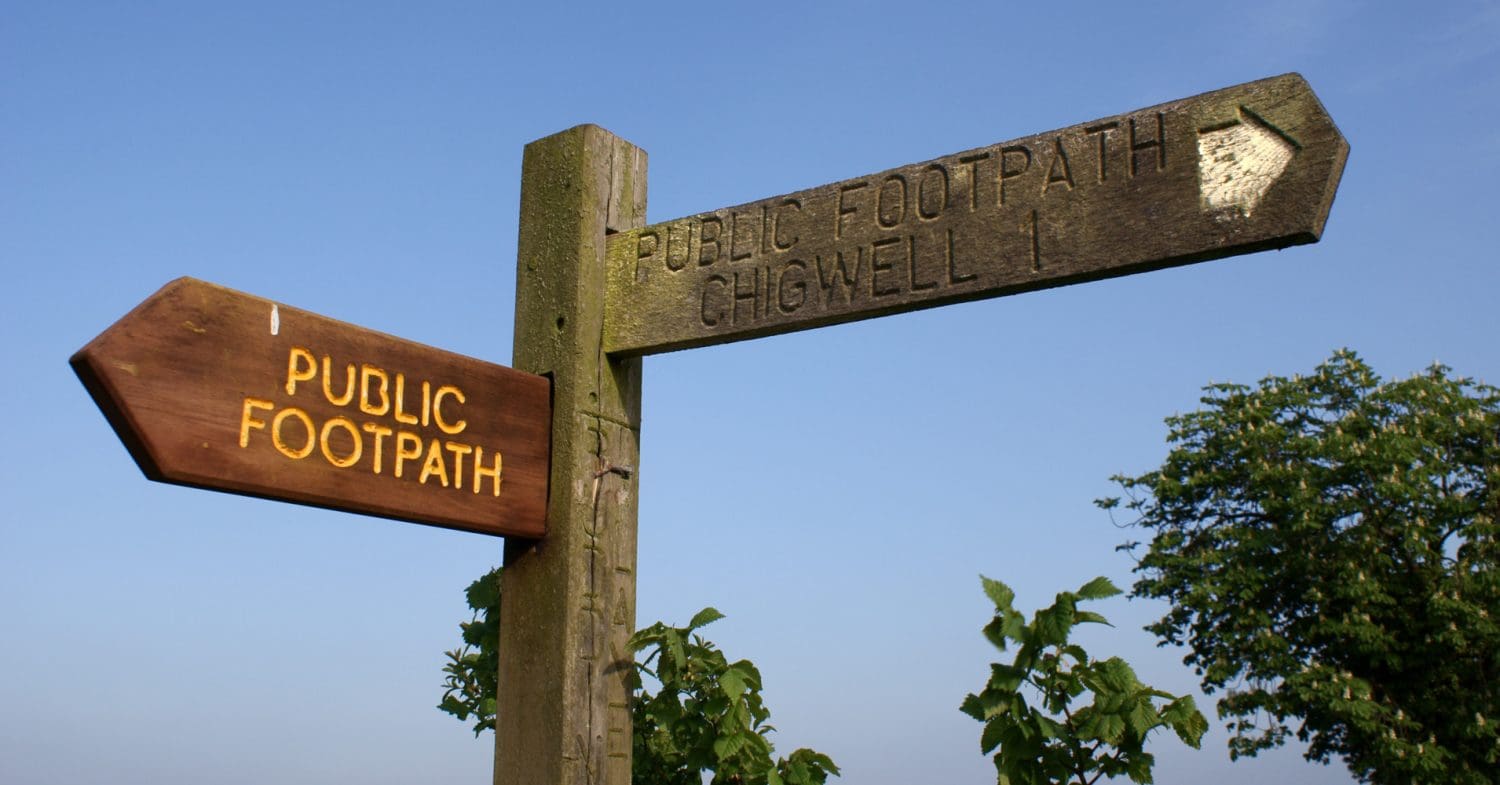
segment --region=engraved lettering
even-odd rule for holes
[[[454,488],[460,491],[463,487],[464,457],[472,453],[474,449],[472,446],[460,443],[450,442],[445,442],[445,447],[454,457]]]
[[[1037,210],[1031,210],[1029,223],[1026,228],[1029,229],[1031,244],[1032,272],[1036,273],[1041,271],[1040,241],[1039,232],[1039,215]]]
[[[837,211],[835,217],[834,238],[839,239],[842,235],[844,216],[854,214],[858,210],[857,206],[850,206],[846,208],[845,197],[850,193],[867,187],[867,183],[858,183],[840,186],[837,204]]]
[[[432,439],[418,479],[418,484],[426,484],[430,476],[437,476],[442,487],[448,487],[449,483],[447,470],[440,442],[436,439]]]
[[[250,429],[264,430],[267,422],[254,418],[253,411],[257,409],[273,410],[275,406],[273,402],[265,400],[246,397],[243,403],[239,444],[242,449],[248,447]]]
[[[502,464],[502,457],[500,452],[496,451],[494,455],[492,468],[483,468],[483,448],[476,446],[474,450],[473,489],[474,494],[480,493],[483,477],[490,477],[493,481],[493,496],[500,496]]]
[[[1098,135],[1098,181],[1103,184],[1108,178],[1107,162],[1109,150],[1108,143],[1110,132],[1118,127],[1118,122],[1112,121],[1088,127],[1083,130],[1088,135]]]
[[[925,168],[919,180],[916,212],[920,220],[928,221],[938,218],[949,205],[950,193],[950,184],[948,172],[941,164],[934,163]],[[935,179],[930,175],[937,175]]]
[[[271,426],[272,441],[275,448],[284,455],[293,459],[301,459],[307,457],[316,446],[317,437],[313,422],[306,412],[296,407],[288,407],[283,409],[273,418]],[[282,429],[285,421],[290,418],[295,418],[300,422],[305,430],[305,441],[302,447],[293,449],[283,437]]]
[[[1044,194],[1055,184],[1062,183],[1067,186],[1067,190],[1071,191],[1074,187],[1074,182],[1067,154],[1061,138],[1055,138],[1054,143],[1054,154],[1043,189]]]
[[[335,417],[324,423],[319,435],[319,444],[322,454],[329,463],[338,468],[347,468],[356,464],[362,456],[363,448],[362,438],[359,431],[351,420],[344,417]],[[353,445],[352,449],[343,459],[336,456],[330,444],[332,430],[337,427],[348,433]]]
[[[794,259],[785,263],[782,267],[779,276],[778,296],[777,301],[778,310],[783,314],[790,314],[800,309],[806,301],[807,293],[807,283],[806,278],[807,264],[800,260]],[[788,297],[789,291],[795,295],[795,300]],[[788,283],[795,272],[795,279]]]
[[[907,208],[907,180],[899,174],[891,174],[883,181],[877,192],[876,213],[877,224],[882,228],[894,228],[904,222]],[[888,194],[893,194],[888,200]]]
[[[897,286],[888,288],[882,287],[879,280],[881,272],[887,272],[893,269],[893,265],[889,262],[881,263],[881,251],[888,248],[899,247],[902,243],[901,237],[890,237],[874,241],[871,245],[871,296],[877,298],[899,293],[901,288]]]
[[[751,271],[734,273],[733,298],[731,306],[730,319],[732,324],[739,322],[739,306],[742,301],[750,300],[751,321],[758,317],[758,307],[761,295],[761,268],[756,267]],[[741,289],[741,278],[742,273],[750,284],[748,292]]]
[[[769,244],[772,231],[770,224],[770,209],[768,205],[762,204],[761,211],[760,253],[765,254],[770,252]]]
[[[374,423],[365,422],[362,426],[363,430],[374,435],[373,460],[373,473],[378,474],[382,473],[383,453],[383,439],[393,434],[393,429]]]
[[[411,425],[415,425],[419,422],[418,417],[405,411],[404,404],[405,382],[404,374],[398,372],[395,379],[394,410],[393,416],[400,423]]]
[[[433,396],[433,421],[444,434],[455,435],[463,431],[467,424],[465,420],[458,420],[450,424],[444,419],[442,409],[442,402],[445,395],[455,398],[458,404],[466,403],[466,397],[460,389],[452,385],[441,385]]]
[[[360,411],[375,416],[381,416],[386,414],[390,407],[390,400],[387,392],[388,376],[384,370],[369,364],[362,364],[360,375]],[[378,379],[378,387],[373,388],[378,395],[379,401],[378,405],[371,401],[372,388],[370,383],[372,379]]]
[[[946,253],[948,282],[950,286],[954,286],[974,281],[978,278],[978,273],[960,274],[957,269],[957,261],[955,251],[955,231],[949,228],[946,233]]]
[[[1001,151],[999,182],[999,204],[1003,207],[1006,203],[1006,180],[1018,177],[1028,170],[1032,162],[1032,155],[1030,149],[1021,145],[1005,147]],[[1019,160],[1019,168],[1015,168],[1011,163],[1012,159]]]
[[[409,460],[416,460],[422,458],[422,442],[420,437],[416,434],[404,431],[398,431],[395,435],[395,455],[393,475],[397,478],[402,478],[404,463]]]
[[[692,235],[692,225],[689,221],[667,225],[667,235],[665,253],[665,264],[670,271],[677,272],[687,267],[691,255]],[[674,245],[674,229],[681,229],[683,234],[687,235],[681,242],[682,256],[675,260],[672,252]]]
[[[356,370],[353,362],[346,365],[346,373],[345,392],[340,396],[333,396],[330,383],[332,377],[331,358],[326,355],[322,358],[323,377],[322,386],[325,397],[330,403],[339,406],[346,406],[352,401],[355,390],[355,380]],[[288,385],[290,386],[291,380],[289,375]]]
[[[986,152],[963,157],[959,159],[961,164],[966,164],[969,169],[968,178],[969,176],[970,211],[972,212],[978,209],[980,203],[979,186],[981,180],[978,170],[979,163],[990,158],[990,154]]]
[[[730,261],[737,261],[749,258],[753,255],[754,237],[753,230],[749,231],[751,248],[742,252],[736,250],[741,241],[740,213],[731,212],[730,246]]]
[[[916,248],[916,237],[911,235],[908,239],[908,277],[909,289],[914,292],[932,289],[938,287],[938,280],[919,281],[917,273],[919,264],[919,260]]]
[[[644,280],[642,272],[643,262],[653,259],[660,245],[659,235],[654,231],[644,231],[637,238],[637,245],[635,278],[638,282]],[[671,268],[670,259],[666,265]]]
[[[720,240],[723,230],[722,221],[718,217],[710,216],[702,220],[699,231],[699,245],[698,262],[699,266],[708,266],[713,264],[720,258]],[[712,255],[709,255],[708,250],[712,245]]]
[[[718,306],[711,318],[709,301],[710,297],[710,285],[716,285],[720,288],[727,288],[729,281],[721,275],[711,275],[705,281],[702,293],[700,312],[700,317],[704,326],[711,327],[719,325],[725,313],[724,306]]]
[[[294,395],[297,381],[309,381],[315,378],[317,371],[317,363],[311,351],[303,347],[293,346],[289,351],[287,378],[285,388],[288,395]],[[306,369],[300,369],[301,361],[305,361]]]
[[[773,238],[773,244],[776,251],[787,251],[796,245],[799,239],[798,235],[793,234],[789,240],[783,240],[782,229],[784,225],[785,213],[788,209],[793,209],[800,214],[803,206],[799,200],[792,198],[787,198],[776,209],[773,216],[772,230],[770,234]]]
[[[861,246],[856,249],[856,258],[852,271],[847,264],[843,251],[836,251],[833,265],[825,273],[822,256],[815,257],[815,264],[818,269],[820,287],[824,293],[823,302],[828,305],[833,304],[832,292],[836,287],[843,292],[846,303],[852,303],[853,298],[864,262],[865,248]]]
[[[1132,177],[1136,176],[1138,163],[1138,153],[1150,150],[1154,148],[1157,152],[1156,161],[1156,171],[1163,171],[1166,167],[1166,151],[1164,131],[1164,114],[1158,111],[1155,115],[1156,125],[1156,138],[1143,141],[1138,141],[1136,120],[1132,117],[1129,121],[1130,173]]]

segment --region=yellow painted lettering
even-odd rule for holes
[[[241,448],[248,447],[250,429],[259,429],[263,430],[266,426],[266,421],[254,419],[253,410],[258,409],[273,410],[274,404],[270,401],[246,397],[243,403],[239,444]]]
[[[422,404],[421,425],[425,428],[430,424],[431,406],[431,387],[430,382],[424,380],[422,384]]]
[[[403,475],[403,465],[406,460],[414,460],[422,457],[422,442],[420,437],[416,434],[399,430],[396,434],[395,462],[394,475],[400,479]]]
[[[363,430],[374,435],[373,464],[373,472],[379,475],[382,471],[382,453],[383,439],[394,433],[391,428],[374,423],[366,423],[362,425]]]
[[[315,378],[317,371],[317,362],[310,350],[302,347],[294,346],[289,351],[287,376],[285,388],[288,395],[294,395],[297,381],[309,381]],[[305,368],[299,368],[300,361],[305,361]]]
[[[387,390],[388,376],[384,370],[368,364],[362,364],[360,375],[360,410],[367,414],[378,416],[386,414],[390,408],[390,402]],[[374,391],[378,393],[379,401],[378,405],[371,401],[372,388],[370,383],[372,379],[378,379],[378,387]]]
[[[355,367],[353,363],[346,364],[346,380],[344,393],[339,397],[334,396],[331,389],[332,370],[330,357],[325,355],[322,360],[322,372],[323,378],[322,385],[325,397],[330,403],[339,406],[347,406],[353,399],[355,388]]]
[[[433,398],[433,420],[444,433],[451,435],[455,435],[463,431],[466,427],[466,420],[458,420],[454,423],[450,424],[443,418],[442,403],[445,395],[450,395],[455,398],[459,404],[466,403],[466,398],[460,389],[452,385],[442,385],[437,390]]]
[[[302,410],[296,407],[288,407],[278,412],[272,421],[271,430],[273,444],[278,451],[290,458],[299,459],[307,457],[316,446],[316,432],[311,418]],[[283,437],[282,430],[284,422],[289,418],[295,418],[303,425],[306,434],[304,446],[294,450]]]
[[[462,479],[464,471],[464,457],[473,452],[473,448],[465,444],[453,442],[446,442],[445,446],[448,451],[454,454],[455,465],[453,475],[456,489],[462,489]]]
[[[395,376],[394,416],[397,421],[404,424],[413,425],[418,424],[419,420],[416,416],[406,412],[404,407],[405,381],[404,374],[398,372]]]
[[[331,465],[341,468],[347,468],[357,463],[362,455],[363,446],[362,437],[352,421],[344,417],[334,417],[325,423],[320,432],[319,445],[323,455]],[[341,458],[336,457],[330,446],[330,434],[335,427],[344,429],[352,438],[353,448],[349,454]]]
[[[442,446],[438,439],[432,439],[427,454],[422,470],[419,476],[419,483],[425,484],[430,476],[437,475],[443,487],[448,487],[449,483],[446,466],[442,453]]]
[[[493,468],[487,469],[483,467],[483,447],[474,446],[473,493],[478,494],[481,488],[481,478],[486,477],[493,478],[493,495],[498,497],[500,493],[502,462],[502,456],[500,452],[494,452]]]

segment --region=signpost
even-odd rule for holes
[[[550,408],[547,379],[413,343],[185,277],[168,284],[75,354],[70,363],[146,475],[156,480],[497,535],[542,536],[547,487]]]
[[[1320,237],[1349,148],[1301,76],[1289,74],[848,180],[649,226],[610,237],[606,351],[629,356],[750,338],[957,302],[993,297],[1316,241]]]
[[[73,366],[146,474],[154,479],[513,537],[505,545],[495,780],[498,785],[627,784],[631,770],[628,639],[635,623],[636,503],[642,356],[1318,241],[1347,156],[1347,145],[1301,76],[1290,74],[768,199],[645,227],[645,153],[596,126],[581,126],[528,144],[523,164],[514,371],[429,348],[190,279],[171,283],[74,356]]]

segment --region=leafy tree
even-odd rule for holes
[[[637,688],[640,674],[653,677],[661,684],[655,696],[642,689],[634,704],[634,780],[665,785],[700,785],[703,771],[715,772],[711,782],[751,785],[820,785],[839,770],[827,756],[808,749],[797,749],[790,757],[772,761],[773,746],[767,735],[775,729],[766,722],[770,716],[760,696],[761,675],[748,659],[731,663],[713,644],[694,633],[700,627],[724,617],[716,610],[708,607],[695,615],[686,628],[671,627],[659,622],[634,634],[629,643],[634,651],[650,650],[637,667]]]
[[[1170,600],[1172,610],[1148,628],[1165,643],[1184,644],[1206,692],[1225,690],[1217,709],[1231,731],[1231,758],[1275,747],[1292,735],[1308,743],[1307,758],[1325,763],[1338,755],[1362,781],[1377,783],[1500,783],[1500,625],[1500,539],[1500,390],[1454,377],[1440,364],[1410,379],[1383,383],[1352,351],[1337,352],[1309,376],[1267,377],[1256,386],[1217,384],[1206,387],[1201,410],[1167,419],[1171,451],[1160,468],[1137,477],[1118,477],[1137,525],[1151,533],[1132,595]]]
[[[471,620],[460,624],[463,647],[444,653],[449,661],[444,666],[444,691],[438,708],[462,721],[474,718],[474,732],[477,737],[485,730],[493,730],[498,689],[499,607],[501,593],[500,568],[496,567],[466,587],[465,597],[473,613]]]
[[[797,749],[789,757],[774,759],[768,712],[761,697],[761,675],[750,660],[732,661],[695,631],[724,616],[708,607],[695,615],[686,628],[671,627],[659,622],[634,634],[629,642],[633,651],[647,653],[635,664],[633,714],[633,781],[658,785],[702,785],[704,772],[713,772],[713,785],[822,785],[840,770],[829,757],[809,749]],[[470,585],[465,595],[474,614],[471,621],[460,624],[464,646],[446,653],[444,692],[438,708],[464,721],[473,718],[475,735],[495,726],[500,607],[500,569],[496,568]],[[660,685],[654,695],[644,689],[642,675]]]
[[[1081,646],[1068,642],[1073,628],[1082,623],[1108,624],[1103,615],[1078,609],[1079,601],[1103,599],[1121,592],[1104,577],[1094,579],[1075,592],[1059,592],[1053,605],[1036,612],[1031,622],[1013,607],[1014,593],[1004,583],[981,577],[985,592],[996,606],[994,616],[983,633],[1002,652],[1012,643],[1020,646],[1011,664],[992,663],[990,679],[982,692],[967,696],[960,709],[982,723],[981,750],[993,755],[1000,785],[1091,785],[1103,777],[1125,776],[1135,783],[1152,783],[1153,756],[1143,750],[1147,738],[1155,729],[1167,727],[1196,749],[1208,724],[1190,696],[1177,697],[1140,683],[1132,668],[1118,657],[1095,661]],[[1093,701],[1081,706],[1078,700],[1087,691]]]

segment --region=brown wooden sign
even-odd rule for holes
[[[1322,232],[1349,148],[1302,77],[1290,74],[756,202],[611,235],[608,241],[609,273],[604,348],[613,354],[644,354],[720,343],[963,301],[992,297],[1316,241]]]
[[[187,277],[166,285],[72,357],[71,364],[144,473],[151,479],[496,535],[541,536],[545,528],[551,419],[550,386],[545,378],[417,344]]]

